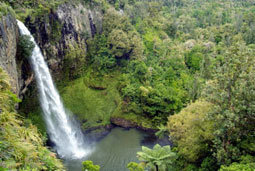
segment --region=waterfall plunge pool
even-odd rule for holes
[[[141,150],[141,146],[153,147],[157,143],[164,145],[169,142],[159,141],[156,137],[146,132],[135,129],[125,129],[117,127],[112,129],[110,133],[102,139],[94,144],[92,150],[88,155],[81,159],[64,159],[64,163],[68,171],[82,171],[82,161],[88,160],[92,160],[94,164],[100,165],[101,168],[100,171],[128,171],[127,166],[128,163],[133,161],[138,163],[138,159],[136,157],[136,153]]]

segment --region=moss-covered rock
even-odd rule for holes
[[[71,55],[76,48],[83,50],[79,61],[86,61],[87,47],[86,40],[93,37],[95,33],[101,32],[102,26],[102,12],[100,8],[94,7],[86,7],[79,2],[73,3],[69,2],[67,3],[61,3],[56,7],[51,9],[42,16],[38,17],[33,15],[29,15],[25,20],[25,24],[29,29],[35,38],[36,42],[40,47],[54,78],[58,80],[62,80],[65,76],[66,67],[64,71],[65,64],[65,60],[70,63],[75,62],[76,58],[74,59]],[[76,70],[76,68],[69,68],[69,70]]]
[[[123,103],[118,88],[119,83],[120,73],[116,71],[115,73],[107,74],[103,76],[95,73],[93,69],[89,68],[86,73],[83,77],[73,81],[66,84],[68,85],[63,84],[59,86],[60,90],[65,106],[71,111],[72,111],[77,118],[82,124],[82,128],[86,131],[94,130],[95,127],[99,132],[102,127],[107,127],[112,123],[118,126],[126,128],[137,128],[145,130],[152,130],[153,128],[152,123],[147,119],[141,116],[134,114],[130,113],[126,113],[123,109]],[[102,132],[106,131],[102,128]]]
[[[110,124],[110,118],[113,113],[117,108],[121,100],[121,98],[117,89],[117,86],[119,74],[118,73],[110,75],[101,76],[101,77],[94,75],[93,71],[89,69],[83,77],[68,83],[62,87],[60,87],[60,93],[62,96],[65,106],[76,115],[78,119],[82,124],[82,129],[90,129],[91,127],[104,126]],[[102,88],[94,88],[97,87],[104,87]]]

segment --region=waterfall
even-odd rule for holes
[[[35,74],[40,96],[40,102],[47,128],[47,131],[51,140],[55,143],[55,148],[60,157],[67,158],[82,158],[86,154],[84,138],[80,128],[74,119],[71,118],[70,114],[64,107],[59,94],[55,87],[47,65],[41,52],[33,37],[29,31],[23,23],[17,20],[18,25],[21,35],[29,35],[30,39],[35,45],[33,50],[32,55],[30,60]]]

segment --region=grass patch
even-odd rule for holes
[[[121,98],[119,93],[116,87],[117,87],[119,75],[120,74],[116,73],[109,75],[99,76],[95,76],[92,71],[88,71],[85,76],[76,80],[69,82],[67,86],[60,88],[60,93],[66,108],[73,112],[82,123],[82,128],[87,129],[92,127],[110,124],[110,118],[121,102]]]
[[[123,102],[120,94],[117,88],[119,83],[119,79],[121,75],[119,72],[112,72],[111,74],[99,75],[94,73],[92,69],[88,69],[86,73],[83,77],[73,81],[69,82],[60,83],[58,88],[59,88],[65,107],[73,113],[78,119],[81,123],[83,129],[87,129],[98,126],[106,125],[110,124],[111,117],[117,117],[132,121],[136,123],[140,126],[146,128],[154,128],[154,127],[149,118],[146,118],[140,115],[130,112],[123,112]]]

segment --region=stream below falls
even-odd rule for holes
[[[129,130],[117,127],[116,127],[106,136],[102,139],[94,144],[93,143],[94,150],[92,147],[90,154],[81,159],[65,159],[64,163],[68,171],[82,171],[82,161],[88,160],[92,160],[94,164],[100,165],[100,171],[128,171],[127,166],[128,163],[133,161],[138,163],[138,159],[136,157],[136,153],[141,150],[141,146],[153,147],[157,143],[161,144],[165,142],[159,142],[155,137],[150,134],[146,133],[146,132],[135,129],[129,129]]]

